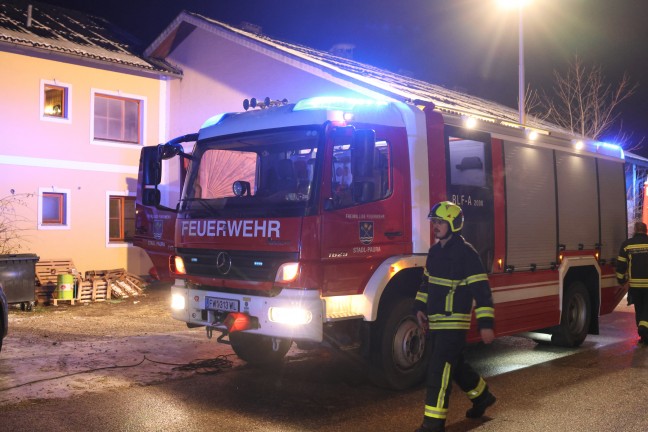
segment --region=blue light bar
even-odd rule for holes
[[[620,145],[600,142],[596,144],[597,148],[597,152],[614,156],[624,159],[625,157],[623,149]]]
[[[348,111],[352,111],[358,108],[369,107],[384,107],[388,105],[388,102],[376,100],[340,97],[336,96],[325,96],[321,97],[316,97],[300,100],[293,109],[293,111],[320,109]]]
[[[218,124],[228,113],[220,113],[220,114],[213,116],[205,121],[201,127],[201,129]]]

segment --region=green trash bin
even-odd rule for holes
[[[59,274],[57,277],[57,300],[72,300],[74,297],[74,276],[71,274]]]

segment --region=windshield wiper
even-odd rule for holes
[[[208,215],[212,215],[217,216],[220,210],[209,203],[211,201],[200,198],[184,198],[180,200],[181,202],[185,201],[190,203],[197,202],[202,206],[204,210],[206,210]],[[183,210],[188,211],[196,211],[196,209],[193,209],[190,204]]]

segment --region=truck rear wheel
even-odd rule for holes
[[[292,345],[292,341],[284,339],[277,339],[266,336],[241,332],[235,332],[229,334],[229,339],[232,347],[237,356],[248,363],[254,365],[273,365],[281,362]]]
[[[591,317],[591,301],[587,290],[584,284],[578,281],[571,284],[564,293],[561,317],[561,323],[553,329],[551,342],[555,345],[566,347],[577,347],[581,345],[585,339],[588,333]]]
[[[378,318],[374,326],[371,347],[371,362],[374,370],[372,380],[378,385],[398,390],[409,388],[419,384],[424,378],[426,369],[425,354],[425,334],[419,326],[415,316],[412,312],[413,299],[401,299],[396,302],[391,309]]]

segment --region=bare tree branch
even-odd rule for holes
[[[538,95],[540,101],[533,108],[532,114],[571,131],[580,136],[598,139],[615,124],[619,117],[618,109],[621,103],[634,94],[638,85],[632,83],[626,73],[617,84],[608,84],[600,66],[586,67],[577,55],[564,74],[554,70],[554,83],[551,96],[545,92]],[[621,134],[625,139],[629,139],[629,135]]]
[[[12,189],[12,194],[0,198],[0,255],[5,254],[14,254],[19,251],[26,240],[24,232],[28,230],[20,227],[24,223],[29,222],[27,218],[20,216],[19,212],[17,211],[19,207],[27,207],[29,198],[34,195],[29,193],[15,194]]]

